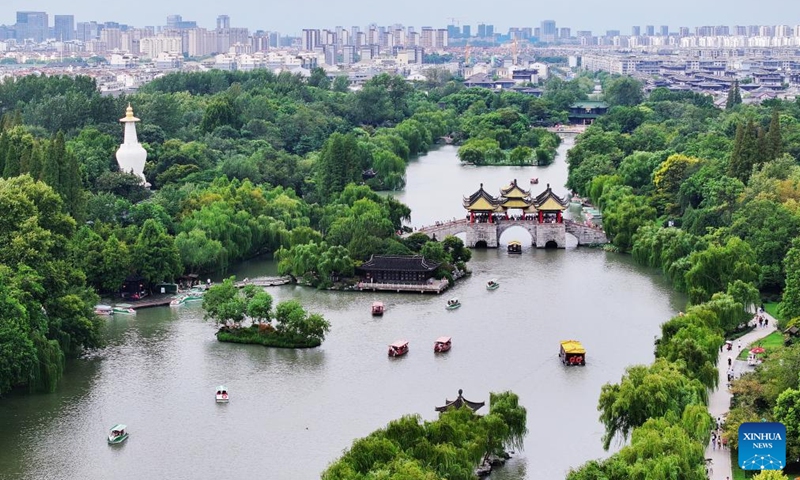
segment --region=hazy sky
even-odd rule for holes
[[[50,25],[54,14],[74,14],[77,21],[115,21],[135,26],[164,25],[168,14],[181,14],[184,20],[195,20],[200,27],[214,28],[217,15],[226,14],[231,17],[231,26],[276,31],[287,34],[299,34],[302,28],[349,27],[355,25],[364,26],[374,22],[381,26],[396,23],[418,27],[422,26],[445,27],[454,16],[457,23],[476,25],[480,23],[494,24],[497,32],[504,33],[512,26],[538,26],[543,19],[554,19],[559,27],[570,27],[574,30],[592,30],[595,34],[616,28],[629,35],[631,25],[669,25],[672,32],[680,26],[717,25],[800,24],[800,16],[788,16],[788,10],[797,13],[795,0],[730,0],[726,2],[685,0],[656,3],[644,0],[568,0],[537,2],[522,0],[491,1],[427,0],[406,0],[276,1],[239,0],[234,2],[185,0],[127,0],[97,1],[79,0],[68,2],[61,0],[1,0],[4,7],[0,16],[0,24],[13,24],[16,20],[15,12],[19,10],[44,11],[50,15]]]

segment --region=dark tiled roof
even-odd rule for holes
[[[504,196],[511,192],[515,187],[519,188],[522,192],[528,195],[530,194],[530,190],[525,190],[518,186],[517,179],[514,179],[511,184],[507,187],[505,188],[501,188],[501,194]]]
[[[548,197],[552,197],[555,200],[561,205],[565,207],[568,207],[568,202],[554,194],[551,189],[550,184],[547,184],[547,189],[542,193],[536,197],[535,202],[536,206],[540,205],[548,199]]]
[[[482,182],[479,189],[479,190],[474,193],[468,197],[463,198],[463,204],[465,208],[475,203],[478,199],[482,197],[486,199],[490,204],[495,205],[498,203],[497,199],[492,196],[484,190]]]
[[[417,255],[372,255],[371,259],[361,265],[360,269],[367,271],[397,271],[420,272],[429,272],[435,270],[440,264],[427,260],[423,256]]]
[[[485,402],[474,402],[466,400],[462,395],[463,391],[459,389],[459,395],[455,400],[451,401],[446,399],[446,404],[441,407],[436,407],[435,410],[439,412],[444,412],[451,408],[460,408],[465,405],[469,407],[473,412],[479,409],[485,405]]]

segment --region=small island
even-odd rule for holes
[[[233,276],[208,289],[203,298],[203,307],[206,312],[205,318],[215,321],[220,326],[216,334],[218,341],[235,343],[258,344],[270,347],[287,348],[311,348],[320,346],[330,328],[330,324],[319,314],[306,312],[300,303],[295,300],[279,302],[273,311],[273,297],[262,289],[254,285],[247,285],[241,289],[236,287],[236,278]]]

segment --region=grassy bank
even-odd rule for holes
[[[221,330],[217,332],[217,339],[221,342],[225,342],[247,344],[257,344],[269,347],[284,348],[311,348],[318,347],[322,343],[317,339],[310,339],[298,336],[279,333],[278,331],[271,331],[259,332],[258,327],[250,327],[246,328]]]
[[[770,302],[768,303],[764,303],[764,308],[768,314],[775,318],[780,322],[782,322],[782,317],[779,313],[780,303],[778,302]]]
[[[741,351],[738,357],[739,360],[746,360],[751,349],[759,346],[765,348],[766,353],[770,353],[784,346],[784,335],[779,331],[775,331],[762,339],[755,342],[748,347],[748,348]]]

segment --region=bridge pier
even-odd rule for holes
[[[555,243],[556,248],[562,249],[566,247],[566,231],[564,223],[537,223],[536,227],[535,244],[536,248],[546,248],[549,243]]]
[[[466,237],[465,246],[469,248],[476,248],[480,241],[485,243],[486,248],[498,248],[498,224],[492,223],[475,223],[473,224],[469,224],[469,228],[466,229]]]

